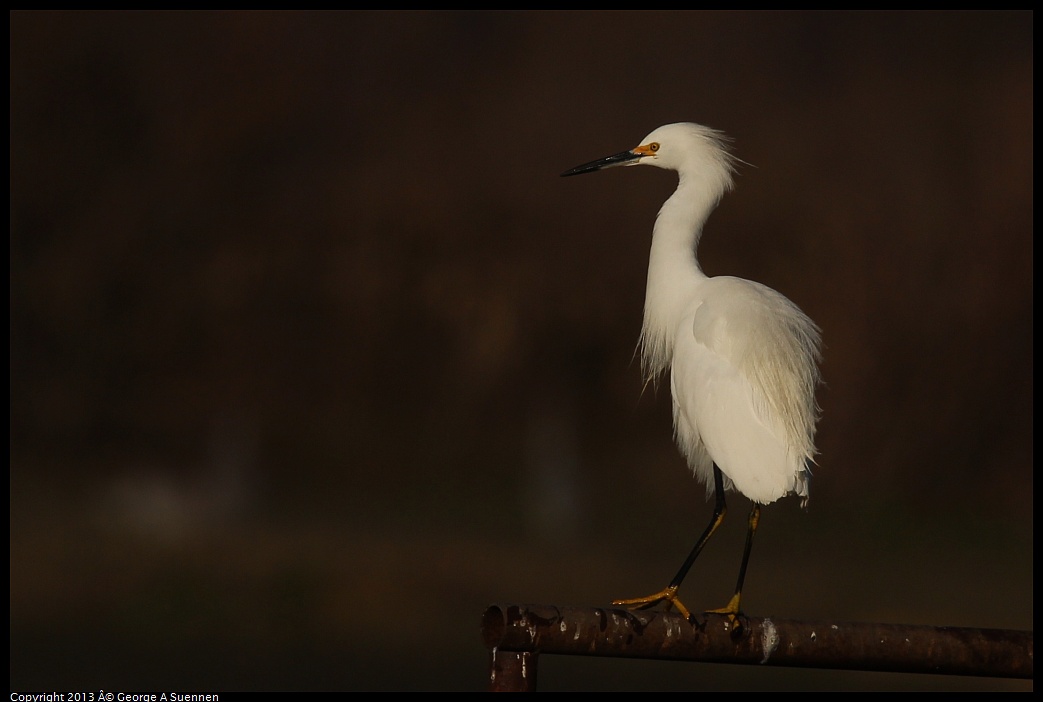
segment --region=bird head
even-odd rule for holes
[[[683,173],[689,171],[710,168],[723,168],[726,173],[731,173],[733,158],[726,149],[723,136],[720,132],[704,126],[692,123],[675,123],[659,127],[644,138],[637,147],[575,167],[562,173],[563,177],[583,174],[617,166],[649,165]]]

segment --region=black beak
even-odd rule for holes
[[[625,151],[617,154],[599,159],[573,168],[566,171],[561,174],[562,177],[577,175],[596,171],[611,167],[630,164],[644,155],[633,151]]]

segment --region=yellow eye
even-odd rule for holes
[[[649,150],[653,153],[657,152],[659,150],[660,146],[658,142],[654,142],[650,144],[649,145]]]

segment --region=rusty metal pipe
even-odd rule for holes
[[[493,652],[522,652],[786,666],[885,672],[922,673],[1011,678],[1033,678],[1033,637],[1030,631],[861,623],[813,622],[751,617],[741,619],[742,627],[732,627],[724,616],[708,615],[693,625],[676,613],[605,608],[561,607],[546,605],[491,604],[481,619],[484,644]]]
[[[538,654],[531,651],[522,652],[501,650],[495,648],[490,651],[490,659],[488,691],[493,692],[536,692]]]

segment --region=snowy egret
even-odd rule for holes
[[[726,512],[725,491],[738,491],[753,502],[735,594],[724,608],[706,611],[727,615],[734,624],[740,612],[741,593],[761,507],[793,493],[807,502],[817,414],[815,390],[819,381],[820,335],[818,327],[790,300],[762,284],[728,276],[707,277],[700,268],[695,254],[704,223],[724,193],[732,187],[735,158],[727,150],[722,133],[694,123],[676,123],[657,128],[633,149],[570,169],[561,176],[572,176],[616,166],[649,165],[678,172],[678,186],[659,211],[653,228],[640,347],[643,371],[650,382],[670,369],[675,439],[692,472],[716,496],[712,519],[668,587],[647,597],[617,600],[613,604],[642,609],[663,602],[694,622],[690,612],[677,597],[678,588],[706,543],[721,524]]]

